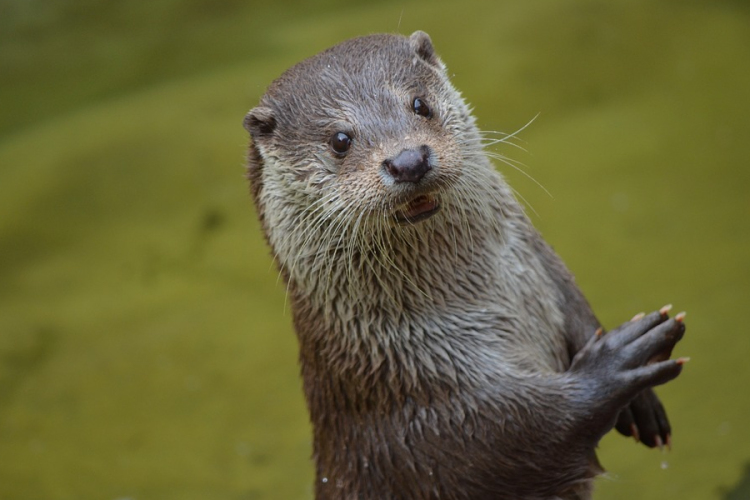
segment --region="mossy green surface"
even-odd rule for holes
[[[242,170],[247,138],[240,122],[269,82],[289,65],[346,37],[375,32],[428,31],[484,129],[512,131],[540,115],[521,135],[526,152],[508,146],[496,150],[517,160],[552,196],[520,172],[498,165],[533,210],[531,218],[570,266],[603,322],[609,326],[669,302],[688,313],[688,333],[675,354],[692,357],[681,378],[660,390],[674,426],[674,449],[669,455],[647,450],[613,433],[602,441],[599,457],[611,474],[598,482],[596,499],[720,499],[741,482],[750,458],[750,341],[742,314],[750,294],[750,10],[743,1],[688,1],[389,2],[374,6],[354,2],[260,3],[177,0],[30,4],[16,0],[0,6],[0,499],[311,499],[310,431],[298,376],[296,345],[283,290],[254,216]]]

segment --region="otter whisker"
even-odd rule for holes
[[[326,260],[323,266],[319,266],[321,271],[318,278],[325,280],[324,289],[324,298],[327,303],[332,289],[331,284],[334,279],[338,277],[339,266],[334,266],[338,259],[336,254],[345,251],[345,245],[342,245],[342,241],[346,241],[350,230],[350,224],[349,219],[345,214],[352,209],[357,200],[350,200],[345,207],[338,207],[336,220],[327,228],[321,238],[324,242],[328,239],[326,247],[322,249],[320,256]]]
[[[395,260],[401,257],[398,253],[393,253],[397,246],[392,244],[386,244],[388,240],[384,237],[387,232],[393,235],[389,221],[390,212],[383,211],[382,216],[377,219],[380,227],[376,233],[377,237],[375,240],[376,246],[373,253],[376,262],[380,264],[379,268],[396,279],[396,281],[403,280],[407,282],[411,280],[401,267]],[[380,276],[378,272],[379,281],[381,285],[387,288],[391,288],[395,291],[398,287],[386,285],[383,281],[386,276]]]
[[[554,198],[548,190],[538,181],[532,176],[524,170],[520,168],[507,158],[501,155],[493,153],[487,152],[487,156],[497,160],[507,165],[516,170],[526,177],[532,181],[547,194],[550,198]]]
[[[463,227],[466,233],[467,240],[469,243],[468,249],[470,253],[470,260],[473,260],[474,256],[474,239],[471,227],[471,214],[467,206],[468,194],[464,192],[467,191],[467,180],[462,177],[456,181],[456,185],[454,187],[455,195],[453,199],[457,200],[455,205],[459,212],[459,227]]]
[[[358,278],[358,273],[355,273],[353,260],[355,251],[359,251],[361,260],[362,253],[365,249],[365,243],[363,231],[360,230],[362,221],[370,214],[367,210],[362,210],[357,218],[356,218],[352,232],[352,238],[350,242],[350,247],[347,268],[347,275],[350,293],[353,293],[354,289],[361,285],[357,282]]]
[[[312,257],[317,260],[317,256],[321,251],[320,247],[313,249],[309,251],[308,246],[319,234],[319,230],[325,220],[329,219],[331,214],[327,207],[332,200],[338,198],[335,192],[327,195],[315,201],[309,210],[305,211],[303,217],[300,222],[304,229],[298,233],[297,231],[289,231],[290,236],[280,244],[287,248],[294,248],[297,252],[291,263],[288,267],[290,276],[294,276],[297,265],[304,259]],[[287,293],[289,288],[289,283],[287,283]]]
[[[514,165],[518,168],[523,168],[528,166],[520,161],[509,157],[497,152],[493,151],[485,151],[485,154],[493,158],[500,159],[505,162],[510,163]]]
[[[518,149],[528,154],[528,150],[524,147],[513,141],[516,140],[522,140],[518,138],[499,138],[477,137],[475,138],[470,138],[462,139],[462,144],[469,145],[473,145],[477,144],[486,149],[494,146],[498,144],[505,144]]]
[[[369,271],[370,275],[380,287],[380,292],[385,293],[389,301],[395,302],[397,299],[395,295],[396,288],[384,280],[384,276],[381,275],[383,270],[387,270],[389,266],[380,258],[388,252],[381,237],[384,228],[379,227],[381,219],[375,217],[374,238],[369,241],[373,244],[367,248],[363,254],[363,275]]]
[[[307,251],[306,263],[308,264],[308,271],[309,279],[314,277],[315,281],[308,286],[320,286],[320,278],[323,274],[321,268],[327,265],[329,261],[331,248],[331,239],[330,235],[333,234],[336,223],[335,214],[328,209],[326,209],[314,220],[315,224],[310,224],[310,232],[307,236],[304,241],[296,243],[302,243]],[[318,245],[312,248],[307,248],[307,244],[311,241],[316,242]],[[327,291],[327,286],[322,287]]]
[[[510,134],[506,134],[502,132],[492,131],[482,131],[482,133],[496,133],[503,134],[507,140],[508,139],[517,138],[518,134],[527,128],[539,117],[541,113],[537,113],[536,115],[531,118],[528,122],[518,129]]]
[[[456,229],[456,224],[450,224],[450,234],[452,239],[453,247],[454,262],[457,266],[459,260],[458,255],[458,247]],[[442,189],[438,192],[442,195],[445,195],[445,189]]]
[[[537,211],[529,201],[515,188],[511,187],[512,192],[519,198],[523,201],[524,205],[528,207],[537,217],[541,218],[540,214]]]

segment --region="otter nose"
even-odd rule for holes
[[[394,159],[386,159],[384,162],[385,169],[395,182],[410,182],[415,183],[419,182],[432,167],[429,162],[429,150],[427,146],[422,146],[421,148],[415,149],[403,149]]]

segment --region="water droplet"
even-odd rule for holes
[[[235,450],[237,454],[238,455],[242,457],[248,457],[250,454],[250,447],[246,444],[248,443],[241,442],[237,442],[235,445]]]
[[[726,421],[724,421],[718,426],[717,433],[722,436],[729,434],[731,430],[731,426],[730,422]]]
[[[623,213],[627,212],[630,206],[630,201],[627,193],[621,192],[614,194],[611,198],[611,203],[614,210],[618,212]]]

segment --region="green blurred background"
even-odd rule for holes
[[[680,379],[660,389],[674,426],[674,451],[664,455],[613,434],[602,440],[600,456],[610,475],[598,481],[599,499],[750,499],[750,337],[743,323],[750,293],[750,5],[741,0],[669,1],[388,1],[257,2],[193,0],[119,1],[3,0],[0,4],[0,499],[310,499],[311,493],[310,433],[296,365],[297,348],[283,291],[256,222],[242,171],[247,138],[240,122],[270,82],[291,64],[343,39],[367,33],[427,31],[485,129],[511,132],[540,115],[521,135],[528,153],[506,146],[495,150],[526,164],[525,170],[552,194],[521,173],[499,165],[530,208],[531,218],[570,266],[603,322],[610,326],[673,301],[676,311],[687,310],[689,330],[675,354],[693,357]]]

